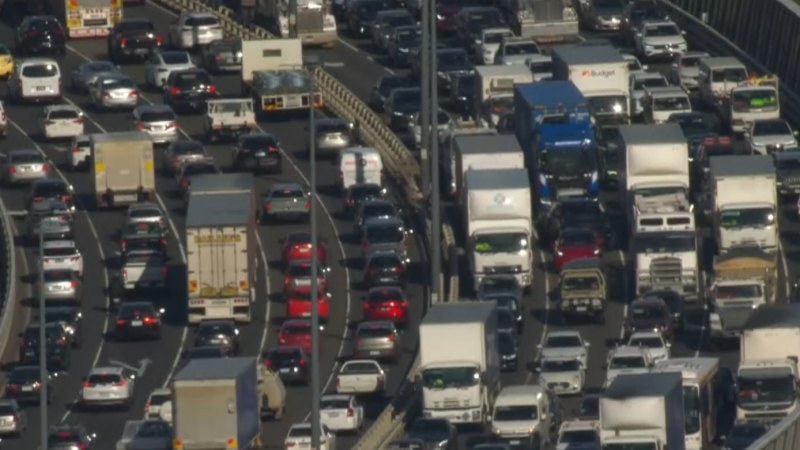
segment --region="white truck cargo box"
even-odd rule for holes
[[[93,164],[94,193],[98,207],[116,206],[131,204],[141,201],[155,201],[155,178],[152,140],[148,134],[137,131],[131,132],[118,132],[90,135]]]
[[[794,358],[800,361],[800,305],[775,303],[763,305],[753,311],[744,326],[740,341],[740,361],[745,362],[750,362],[774,360],[782,360]]]
[[[467,198],[464,202],[467,222],[467,234],[471,235],[475,229],[480,229],[481,222],[490,221],[495,222],[503,220],[513,220],[517,219],[526,220],[530,223],[532,219],[531,198],[531,189],[527,169],[500,169],[498,170],[467,170],[464,176],[464,194]]]
[[[620,127],[620,138],[625,156],[625,170],[621,175],[626,179],[625,184],[627,191],[631,191],[638,185],[656,185],[663,182],[673,183],[680,182],[689,188],[689,159],[687,142],[678,124],[669,123],[660,125],[626,125]]]
[[[525,169],[524,155],[517,139],[512,135],[463,135],[454,137],[453,144],[455,150],[456,180],[455,193],[460,192],[463,188],[463,176],[469,170],[510,169]]]

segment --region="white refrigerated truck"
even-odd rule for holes
[[[153,149],[153,142],[148,134],[138,131],[130,132],[116,132],[90,135],[93,178],[93,190],[98,207],[110,207],[127,205],[143,201],[155,201],[156,194]]]
[[[420,367],[424,417],[445,418],[456,424],[484,424],[489,420],[495,399],[501,387],[499,355],[497,345],[497,315],[495,302],[437,303],[430,308],[420,324]]]
[[[475,103],[474,110],[477,116],[485,120],[492,126],[496,126],[502,116],[509,113],[513,110],[514,98],[514,85],[518,83],[530,83],[535,81],[532,71],[526,65],[481,65],[475,67],[475,92],[474,99]]]
[[[761,306],[752,313],[745,324],[740,340],[740,359],[737,377],[737,419],[754,421],[777,422],[798,409],[798,381],[800,353],[800,304],[771,304]]]
[[[590,110],[597,121],[603,123],[624,124],[630,122],[629,107],[630,103],[629,68],[628,63],[618,50],[609,45],[587,46],[561,46],[554,49],[552,54],[553,68],[553,79],[558,80],[567,80],[572,81],[585,97],[589,105]]]
[[[722,253],[739,246],[756,246],[769,253],[777,253],[779,240],[778,219],[778,207],[775,164],[772,157],[763,155],[738,155],[734,156],[715,156],[710,158],[710,165],[713,185],[714,210],[713,214],[714,234],[718,250]]]
[[[533,273],[533,222],[531,200],[531,188],[527,169],[495,169],[493,170],[467,170],[464,176],[462,207],[464,215],[464,229],[466,233],[466,248],[476,291],[485,276],[495,274],[509,274],[516,277],[522,287],[528,288],[532,285]]]
[[[648,450],[668,450],[683,449],[685,444],[682,378],[680,373],[649,373],[645,374],[629,374],[617,376],[600,398],[599,405],[601,446],[603,450],[623,450],[627,449]]]
[[[187,281],[188,303],[188,320],[192,325],[208,319],[231,319],[241,322],[251,322],[251,307],[255,299],[256,239],[255,208],[252,176],[248,174],[215,174],[199,176],[193,179],[186,218]]]
[[[510,169],[521,169],[525,167],[524,156],[518,141],[513,135],[458,135],[453,140],[452,144],[453,150],[450,162],[451,186],[451,194],[460,201],[459,195],[464,185],[464,174],[469,170]]]

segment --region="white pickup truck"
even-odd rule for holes
[[[385,373],[379,363],[374,360],[351,360],[342,365],[337,376],[337,393],[342,394],[373,394],[382,393],[384,389],[385,377]]]
[[[153,288],[162,289],[166,287],[167,269],[167,261],[160,252],[151,251],[132,251],[127,253],[123,259],[121,274],[125,290],[132,290],[144,288]]]
[[[217,139],[221,137],[231,137],[236,138],[241,134],[247,134],[256,127],[256,121],[252,99],[245,98],[243,99],[219,99],[207,101],[207,110],[205,124],[205,134],[207,142],[212,143]]]

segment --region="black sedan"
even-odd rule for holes
[[[266,133],[257,133],[240,136],[233,153],[233,165],[234,170],[240,170],[267,171],[273,173],[280,173],[282,170],[282,161],[281,146],[274,135]]]
[[[116,338],[121,340],[126,339],[144,338],[159,339],[161,325],[159,312],[154,306],[152,302],[144,301],[137,301],[122,304],[117,315],[114,333]]]
[[[71,339],[70,342],[73,348],[80,348],[83,342],[82,329],[82,313],[78,307],[47,307],[45,310],[45,323],[62,323],[68,334]]]
[[[240,347],[239,340],[239,330],[233,321],[229,320],[210,320],[202,322],[197,329],[194,343],[195,347],[210,346],[220,346],[224,347],[227,355],[232,356],[238,355]]]
[[[5,398],[14,399],[21,403],[26,402],[38,402],[41,396],[42,386],[40,375],[40,366],[17,366],[9,374],[5,389]],[[48,389],[48,404],[52,398],[52,389]],[[47,383],[50,388],[50,376],[48,375]]]
[[[132,58],[147,58],[151,53],[160,49],[162,43],[162,39],[152,22],[148,19],[134,18],[126,18],[117,23],[112,29],[109,34],[107,46],[109,58],[115,62],[119,62],[125,59]]]
[[[288,383],[306,385],[308,384],[310,375],[308,360],[302,348],[294,346],[280,346],[263,355],[264,363],[267,368],[277,372],[282,381]]]

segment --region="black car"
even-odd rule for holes
[[[364,273],[364,283],[368,288],[383,285],[405,285],[407,278],[407,270],[406,263],[401,255],[393,251],[379,251],[370,255],[366,261]]]
[[[176,110],[201,110],[205,109],[207,100],[213,99],[218,97],[218,92],[210,75],[206,70],[200,69],[189,69],[171,72],[164,85],[164,103]]]
[[[74,200],[74,191],[73,187],[61,179],[53,178],[45,178],[47,179],[37,180],[31,186],[31,190],[28,198],[27,205],[30,210],[31,204],[42,202],[50,202],[51,200],[62,201],[68,210],[74,210],[75,205]]]
[[[353,217],[356,211],[358,211],[363,203],[373,200],[378,200],[383,199],[386,190],[377,184],[365,183],[359,183],[348,187],[345,191],[343,199],[343,211],[345,216],[349,217]]]
[[[677,330],[684,328],[684,317],[685,305],[683,296],[678,292],[671,290],[659,290],[657,291],[651,291],[646,294],[647,298],[651,297],[663,301],[670,313],[673,323],[673,328]]]
[[[41,393],[42,387],[40,375],[40,366],[25,365],[16,367],[9,373],[5,388],[5,398],[17,400],[19,403],[38,402],[41,397]],[[52,389],[48,389],[48,403],[50,403],[52,396]],[[48,388],[50,388],[51,377],[49,374],[47,378]]]
[[[219,174],[220,170],[213,161],[207,160],[189,162],[183,165],[176,177],[178,186],[178,193],[187,201],[191,185],[191,179],[196,176]]]
[[[498,332],[498,348],[500,356],[500,365],[502,371],[516,371],[518,364],[518,345],[514,334],[507,332]]]
[[[599,420],[599,402],[600,396],[596,394],[590,394],[582,397],[578,408],[574,413],[575,418],[579,420],[594,421]]]
[[[391,1],[385,0],[359,0],[348,5],[347,16],[348,29],[353,37],[362,38],[371,36],[372,30],[372,25],[377,14],[383,10],[391,9],[392,5]]]
[[[83,426],[77,425],[60,424],[52,427],[48,431],[48,450],[91,450],[96,448],[95,443],[97,437],[95,433],[89,433]]]
[[[288,383],[306,385],[309,383],[309,378],[310,374],[308,361],[302,348],[294,346],[280,346],[263,355],[264,363],[267,368],[275,371],[284,382]]]
[[[452,87],[449,93],[448,98],[450,104],[450,108],[459,116],[467,118],[476,116],[475,105],[475,90],[476,76],[473,74],[463,74],[452,79]]]
[[[388,42],[388,62],[390,66],[399,67],[410,67],[411,59],[410,55],[417,54],[417,51],[421,44],[421,29],[415,25],[405,26],[396,27],[391,31]]]
[[[160,313],[150,301],[135,301],[122,304],[117,314],[114,332],[115,337],[120,340],[125,339],[145,338],[156,339],[160,339]]]
[[[629,313],[624,322],[624,328],[626,336],[637,331],[650,331],[656,329],[660,331],[666,338],[671,340],[674,331],[674,327],[670,311],[664,301],[659,298],[649,297],[635,300],[630,304]]]
[[[515,296],[508,293],[491,293],[481,296],[480,301],[491,301],[496,302],[498,309],[505,309],[509,310],[521,329],[525,321],[524,320],[523,308],[520,304],[519,300]]]
[[[599,202],[582,198],[569,198],[561,200],[551,209],[546,221],[545,237],[550,241],[556,240],[563,229],[570,228],[588,229],[604,239],[606,246],[610,246],[612,238],[612,231],[607,215],[601,208]]]
[[[239,340],[239,330],[233,321],[229,320],[210,320],[201,322],[197,329],[194,343],[195,347],[210,346],[220,346],[224,347],[228,356],[234,356],[239,354],[240,347]]]
[[[52,54],[63,55],[66,53],[66,35],[63,27],[56,17],[52,16],[31,16],[23,19],[22,23],[18,26],[15,37],[15,50],[18,55]]]
[[[268,171],[274,173],[280,173],[282,170],[282,157],[280,144],[274,135],[266,133],[251,134],[243,135],[238,138],[236,146],[233,153],[233,166],[234,170],[239,170]]]
[[[406,132],[410,130],[416,119],[416,115],[420,113],[421,109],[421,89],[417,87],[410,87],[408,88],[396,88],[391,91],[384,106],[384,111],[389,117],[389,124],[391,129],[396,132]]]
[[[121,252],[123,256],[132,251],[140,251],[144,250],[160,252],[165,257],[167,253],[166,236],[165,230],[159,223],[153,222],[135,222],[126,224],[122,230],[120,242]]]
[[[455,78],[460,76],[474,74],[474,66],[467,52],[462,48],[440,48],[436,50],[437,66],[437,85],[439,90],[445,93],[449,93]],[[418,79],[421,74],[421,61],[414,59],[411,70],[413,75]]]
[[[82,327],[82,313],[78,307],[62,306],[57,307],[47,307],[45,310],[45,323],[61,323],[64,327],[70,338],[70,342],[73,348],[80,348],[83,342]]]
[[[744,450],[750,447],[753,443],[764,435],[769,431],[769,427],[766,423],[753,421],[752,422],[743,421],[734,423],[727,435],[723,437],[723,441],[722,450]]]
[[[132,58],[147,58],[151,53],[160,49],[162,42],[162,38],[158,33],[153,23],[149,19],[135,18],[126,18],[117,23],[109,33],[107,45],[109,59],[114,62],[120,62],[125,59]]]
[[[457,439],[457,433],[455,427],[447,419],[441,418],[418,418],[410,424],[407,430],[407,435],[411,438],[419,439],[430,445],[436,445],[436,448],[442,450],[452,450],[456,448],[458,444]]]
[[[372,89],[369,100],[369,104],[371,108],[379,112],[383,112],[385,104],[393,89],[402,88],[419,87],[419,82],[410,77],[402,75],[387,75],[380,78],[377,83]]]
[[[61,322],[45,324],[47,368],[51,370],[65,371],[69,370],[71,360],[70,345],[71,340],[66,330],[66,328]],[[19,334],[19,363],[28,365],[39,364],[40,357],[39,348],[39,334],[40,332],[38,324],[30,324],[24,331]]]

